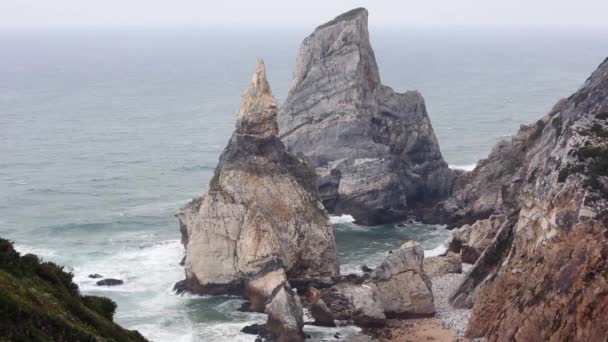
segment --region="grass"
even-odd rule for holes
[[[544,131],[545,125],[546,125],[544,121],[540,120],[538,120],[535,127],[536,127],[534,132],[530,135],[530,139],[533,140],[537,140],[542,134],[543,129]]]
[[[11,242],[0,238],[0,337],[1,341],[147,341],[138,332],[126,330],[111,321],[117,305],[109,299],[101,297],[80,295],[78,287],[73,281],[73,275],[54,263],[44,262],[32,254],[21,256],[15,251]]]
[[[557,116],[552,119],[551,124],[554,128],[556,132],[556,137],[558,137],[561,135],[562,129],[562,121],[561,116]]]

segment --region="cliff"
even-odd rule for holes
[[[333,228],[319,199],[314,172],[307,165],[288,153],[278,136],[277,115],[277,106],[267,81],[264,64],[260,61],[257,66],[250,85],[243,96],[234,132],[220,159],[213,178],[205,195],[182,208],[178,215],[186,249],[185,267],[186,273],[185,287],[192,292],[213,294],[226,293],[242,295],[247,284],[246,295],[255,302],[256,310],[263,310],[264,300],[287,278],[299,278],[333,276],[339,273]]]
[[[301,45],[291,88],[279,114],[279,127],[282,139],[289,151],[304,158],[314,167],[318,177],[318,185],[323,203],[331,213],[353,215],[358,222],[364,224],[377,224],[399,220],[412,212],[433,205],[450,194],[454,177],[443,159],[421,94],[416,91],[398,93],[381,84],[379,72],[369,38],[367,26],[368,11],[360,8],[343,14],[317,28]]]
[[[456,222],[474,223],[467,229],[471,232],[482,231],[489,244],[452,298],[455,306],[474,306],[467,334],[472,337],[485,336],[488,341],[605,341],[608,337],[608,195],[608,58],[592,74],[577,92],[566,99],[561,99],[548,114],[530,126],[524,126],[511,141],[498,144],[487,159],[480,162],[476,169],[460,179],[454,196],[437,207],[442,213]],[[457,245],[474,245],[467,234]]]
[[[116,304],[107,298],[94,296],[83,296],[79,293],[77,285],[73,283],[71,273],[64,272],[63,268],[50,262],[42,262],[37,256],[30,254],[20,256],[9,241],[0,238],[0,335],[2,340],[13,341],[147,341],[138,332],[124,329],[112,321]]]

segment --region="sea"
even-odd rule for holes
[[[256,337],[239,332],[244,325],[265,322],[265,315],[240,312],[241,298],[220,296],[176,295],[171,288],[185,276],[180,261],[184,253],[175,214],[178,208],[205,191],[219,157],[233,129],[240,98],[259,58],[264,58],[273,91],[280,104],[288,94],[299,45],[310,29],[221,29],[185,27],[174,28],[55,29],[5,29],[0,32],[0,237],[12,240],[20,252],[34,254],[66,266],[84,294],[109,296],[119,305],[114,319],[126,328],[136,329],[152,341],[253,341]],[[557,100],[574,92],[608,55],[608,31],[570,28],[562,30],[517,29],[425,28],[382,29],[370,27],[370,34],[383,83],[401,91],[417,89],[422,93],[444,157],[451,167],[469,170],[500,140],[509,139],[522,124],[531,123],[546,114]],[[342,273],[359,272],[362,265],[375,266],[392,250],[411,238],[420,241],[429,256],[444,252],[449,233],[443,226],[407,222],[375,227],[356,226],[348,216],[333,217]],[[305,331],[313,341],[330,340],[337,331],[344,337],[357,332],[355,327],[321,328],[306,325]],[[124,280],[124,286],[100,287],[87,275],[95,273]]]

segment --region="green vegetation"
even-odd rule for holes
[[[0,238],[0,341],[147,341],[138,332],[126,330],[111,321],[117,305],[109,299],[101,297],[80,295],[77,285],[72,282],[73,275],[54,263],[41,261],[37,256],[30,254],[21,256],[15,251],[11,242]]]
[[[608,112],[600,112],[595,115],[596,119],[601,120],[608,120]]]
[[[598,123],[594,123],[590,129],[590,132],[594,135],[601,138],[608,138],[608,130],[605,129],[602,125]]]
[[[561,116],[557,116],[552,119],[551,124],[554,128],[556,132],[556,137],[558,137],[561,135],[562,129],[562,121]]]
[[[219,171],[215,171],[214,175],[210,181],[209,186],[210,190],[219,190],[221,189],[219,181]]]
[[[585,168],[583,164],[577,164],[579,165],[569,166],[565,167],[561,169],[558,175],[558,182],[563,182],[567,179],[569,175],[577,173],[583,173]]]
[[[545,122],[541,120],[538,120],[535,127],[536,127],[534,132],[530,135],[530,140],[537,140],[542,134],[543,129],[544,131],[545,126]]]

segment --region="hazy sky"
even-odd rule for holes
[[[221,25],[230,26],[313,27],[351,8],[365,6],[370,12],[370,25],[377,27],[420,26],[452,26],[555,27],[565,28],[584,27],[608,27],[608,0],[368,0],[290,0],[70,0],[0,0],[0,27],[49,27],[100,26],[104,27],[119,26],[216,26]]]

